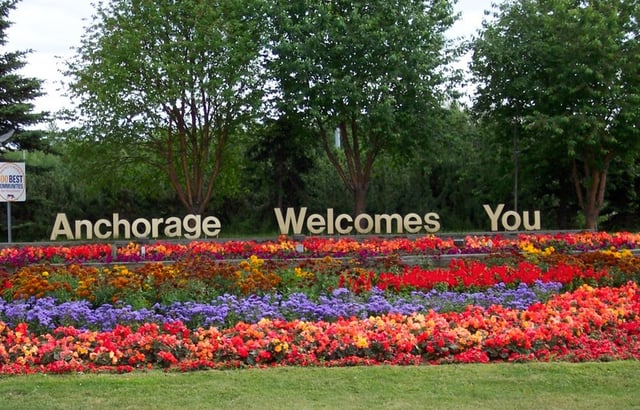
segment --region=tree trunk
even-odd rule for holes
[[[607,154],[603,161],[603,165],[600,169],[588,161],[584,161],[583,166],[583,177],[579,175],[577,160],[575,158],[572,163],[572,178],[576,192],[579,204],[583,211],[585,218],[586,229],[593,230],[597,230],[597,223],[600,212],[604,205],[604,197],[608,172],[608,168],[612,158],[612,154]]]
[[[332,145],[334,134],[329,132],[320,122],[320,134],[324,149],[330,162],[334,167],[343,183],[351,193],[354,201],[353,205],[354,217],[365,212],[368,189],[374,162],[381,149],[379,145],[361,135],[356,119],[352,118],[349,122],[341,122],[338,127],[340,134],[341,148],[344,154],[343,162],[338,156],[336,148]]]
[[[354,217],[362,213],[366,213],[366,202],[368,189],[367,186],[367,182],[361,180],[361,183],[356,186],[353,192],[354,205],[353,212]]]
[[[597,223],[600,211],[595,204],[587,203],[589,204],[584,204],[588,207],[584,209],[583,208],[583,212],[585,217],[586,224],[585,228],[588,230],[597,230]]]

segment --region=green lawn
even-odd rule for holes
[[[0,377],[0,409],[11,409],[267,409],[518,409],[640,409],[640,361],[573,364],[561,363],[420,366],[416,367],[386,367],[245,369],[232,371],[203,371],[188,373],[139,372],[120,375],[99,375],[85,374],[63,375],[5,376]]]

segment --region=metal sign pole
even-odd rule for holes
[[[17,181],[22,187],[17,189],[22,189],[22,193],[18,193],[16,198],[16,192],[9,192],[7,203],[7,238],[8,244],[12,242],[11,212],[11,198],[15,198],[20,201],[24,201],[26,197],[21,198],[21,195],[25,195],[24,182],[23,182],[25,178],[24,161],[17,170],[19,172],[16,174],[16,168],[13,169],[13,174],[8,175],[10,184],[12,176],[14,179],[17,174],[18,179]],[[12,129],[7,132],[0,135],[0,144],[3,144],[11,138],[16,131]],[[4,170],[6,166],[11,164],[1,163],[3,170],[2,175],[4,178],[5,174]],[[23,151],[23,162],[26,158],[25,150]],[[3,191],[3,197],[7,193]]]
[[[11,233],[12,229],[11,224],[11,202],[7,200],[7,227],[8,231],[7,236],[8,243],[12,243],[12,237]]]

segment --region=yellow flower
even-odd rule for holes
[[[287,351],[289,347],[288,343],[284,342],[282,342],[278,339],[273,339],[272,342],[274,345],[274,352],[279,353],[284,351],[285,352]]]
[[[544,249],[544,251],[542,251],[542,255],[544,256],[548,256],[553,253],[555,252],[555,248],[552,246],[549,247]]]
[[[358,348],[367,348],[369,347],[369,343],[367,339],[364,337],[360,335],[356,337],[355,346]]]
[[[628,258],[633,256],[633,253],[628,249],[623,249],[617,250],[613,247],[610,248],[612,249],[602,251],[603,254],[609,255],[619,259],[624,258]]]

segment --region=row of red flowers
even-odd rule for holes
[[[383,272],[376,276],[372,271],[358,271],[349,275],[342,274],[339,281],[339,287],[345,287],[357,293],[361,291],[368,291],[374,286],[383,290],[403,291],[409,289],[428,290],[438,287],[445,287],[451,289],[487,288],[498,283],[513,284],[521,283],[532,284],[537,281],[562,283],[563,285],[589,283],[595,284],[614,280],[609,274],[609,270],[605,268],[595,269],[591,267],[563,263],[545,268],[530,262],[519,262],[516,266],[502,265],[493,266],[477,260],[469,260],[453,259],[447,268],[426,269],[419,266],[405,266],[400,273]]]
[[[142,244],[131,242],[119,247],[115,244],[97,243],[70,245],[24,246],[2,248],[0,252],[0,265],[11,266],[22,266],[33,263],[52,262],[84,262],[88,261],[111,262],[162,260],[173,260],[192,255],[211,255],[219,259],[244,258],[254,255],[267,259],[274,258],[341,256],[384,256],[392,254],[408,254],[431,255],[481,253],[516,250],[526,246],[541,249],[551,247],[563,251],[570,250],[579,251],[614,248],[619,249],[640,249],[640,234],[627,232],[610,233],[604,232],[573,233],[501,235],[467,236],[461,241],[456,241],[452,237],[429,235],[413,238],[399,237],[333,238],[309,237],[299,240],[284,236],[276,240],[254,241],[228,240],[193,241],[186,243],[159,241]]]
[[[499,361],[570,361],[640,359],[640,291],[637,284],[631,283],[619,288],[592,288],[585,285],[573,292],[561,294],[543,304],[539,303],[524,311],[495,306],[485,309],[471,306],[462,312],[378,316],[362,320],[347,318],[332,322],[318,322],[263,320],[255,324],[238,323],[235,327],[227,329],[210,328],[191,331],[181,323],[146,324],[135,330],[122,325],[109,332],[86,331],[67,327],[59,328],[48,334],[38,336],[31,334],[25,324],[10,328],[0,322],[0,373],[7,374],[42,372],[103,371],[121,372],[159,367],[186,370],[251,366],[277,366],[282,365],[319,366],[388,364],[405,365],[412,364],[467,363]]]

